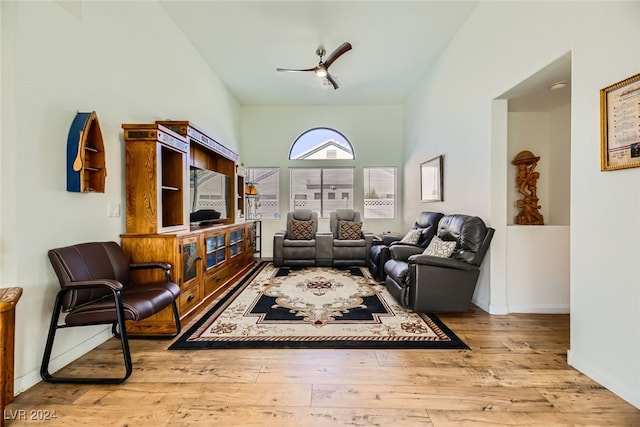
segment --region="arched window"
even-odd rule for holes
[[[309,129],[296,138],[291,147],[289,155],[289,160],[300,160],[339,159],[355,159],[352,145],[344,135],[336,130],[324,127]]]

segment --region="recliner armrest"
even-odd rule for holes
[[[392,259],[404,261],[408,260],[410,256],[420,254],[425,250],[423,248],[411,245],[396,244],[389,246]]]
[[[396,242],[399,242],[404,237],[393,235],[385,234],[380,237],[382,237],[382,241],[384,245],[388,246]]]
[[[398,246],[398,245],[414,247],[419,248],[423,251],[424,251],[425,247],[421,246],[421,245],[403,242],[402,243],[399,239],[398,241],[392,242],[391,242],[389,246]]]
[[[468,271],[478,270],[478,267],[467,262],[452,258],[447,258],[432,256],[430,255],[419,254],[408,257],[408,262],[412,264],[454,269]]]
[[[317,265],[330,265],[333,261],[333,242],[334,238],[333,233],[329,232],[317,232],[315,236],[316,240],[316,259]]]
[[[274,233],[273,240],[273,257],[275,266],[281,266],[283,259],[283,252],[284,240],[286,236],[286,230],[281,230]]]
[[[374,239],[374,233],[367,231],[364,230],[360,233],[362,233],[362,238],[366,240],[367,244],[367,246],[371,246]]]
[[[362,230],[362,235],[365,240],[366,252],[366,261],[368,262],[370,251],[374,238],[374,233],[367,231]]]

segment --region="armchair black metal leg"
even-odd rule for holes
[[[41,365],[40,374],[42,379],[46,381],[51,382],[52,377],[48,370],[55,335],[57,328],[57,324],[60,314],[62,306],[61,303],[61,292],[59,292],[56,299],[46,343],[42,361]]]
[[[181,323],[180,319],[177,304],[175,299],[172,304],[172,307],[175,321],[176,325],[176,333],[174,337],[178,335],[181,331]]]
[[[59,325],[58,323],[62,305],[61,301],[64,291],[60,291],[57,296],[48,335],[41,366],[40,375],[44,381],[52,383],[98,384],[119,384],[125,381],[131,375],[133,368],[126,332],[124,328],[124,314],[120,302],[119,294],[116,295],[116,303],[120,308],[117,312],[117,324],[121,331],[120,337],[125,367],[125,373],[123,377],[97,377],[93,378],[81,377],[55,377],[49,373],[49,364],[55,336],[57,330],[73,326]]]

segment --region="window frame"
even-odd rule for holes
[[[280,203],[281,199],[280,188],[280,167],[248,167],[245,178],[245,184],[252,182],[258,191],[258,195],[253,204],[254,214],[260,213],[259,219],[264,220],[280,220]],[[273,185],[274,197],[270,197],[266,198],[264,192],[264,187],[260,188],[260,177],[268,178],[273,175],[276,175],[276,181]],[[268,216],[259,211],[267,205],[273,205],[269,211],[272,212],[272,216]],[[261,176],[255,177],[255,170],[265,171]]]
[[[290,148],[288,160],[300,160],[304,161],[309,160],[328,160],[332,161],[339,160],[356,160],[355,151],[352,144],[346,136],[338,130],[327,127],[314,127],[302,132],[293,142]],[[335,157],[317,158],[318,157],[299,157],[306,153],[310,156],[314,153],[320,152],[323,144],[325,144],[332,140],[338,144],[334,144],[335,149],[327,150],[327,155],[329,151],[335,152]],[[301,148],[296,156],[292,157],[297,145],[305,145],[315,143],[315,145],[311,145],[305,149]],[[338,149],[342,149],[343,151],[351,154],[351,157],[344,157],[342,158],[338,156]],[[312,136],[317,133],[327,133],[331,134],[335,137],[326,136]]]
[[[318,213],[319,218],[329,218],[330,212],[341,207],[354,209],[355,185],[355,167],[351,166],[329,166],[325,167],[312,166],[308,167],[289,167],[289,210],[293,211],[301,205]],[[296,195],[302,194],[298,188],[294,188],[294,174],[298,171],[311,171],[315,170],[319,172],[319,184],[313,184],[319,187],[319,192],[321,196],[319,200],[319,206],[316,210],[316,206],[318,188],[307,188],[308,196],[303,203],[296,204]],[[338,183],[330,184],[325,182],[325,171],[336,171],[334,170],[350,171],[350,183]],[[342,185],[347,185],[346,189],[350,189],[351,197],[344,198],[344,193],[349,194],[349,191],[343,191]],[[334,198],[330,199],[328,194],[333,194]],[[310,180],[308,177],[306,180],[308,186]],[[343,202],[346,205],[342,206]]]
[[[362,195],[363,199],[363,219],[383,220],[396,219],[397,215],[398,202],[397,197],[397,185],[398,179],[397,172],[398,168],[394,166],[363,166],[363,191]],[[392,198],[385,197],[384,199],[372,198],[366,196],[371,193],[372,189],[371,184],[371,170],[380,170],[382,171],[389,170],[393,171],[393,182],[392,186],[393,190],[392,192],[393,196]],[[392,212],[391,216],[371,216],[371,208],[367,207],[368,200],[392,200],[391,204],[392,206]],[[387,203],[382,202],[381,205],[382,210]],[[369,176],[367,176],[367,172],[369,172]],[[387,191],[385,194],[389,194]]]

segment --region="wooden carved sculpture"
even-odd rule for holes
[[[534,171],[540,158],[529,151],[522,151],[517,154],[512,163],[518,167],[516,179],[516,183],[518,190],[522,197],[516,204],[521,209],[515,219],[515,224],[528,225],[544,225],[543,217],[539,212],[540,207],[538,203],[536,184],[540,174]]]

